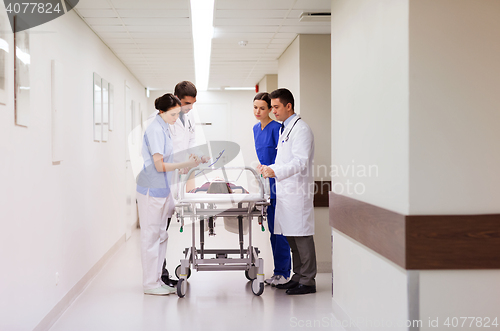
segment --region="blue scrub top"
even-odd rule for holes
[[[253,127],[255,146],[256,151],[259,161],[263,165],[270,165],[274,164],[277,153],[277,148],[279,137],[281,125],[279,122],[272,120],[262,131],[260,122]],[[271,199],[275,199],[275,179],[270,177]]]
[[[170,172],[158,172],[154,166],[153,157],[154,154],[162,154],[164,163],[171,163],[173,156],[173,146],[167,123],[158,115],[145,131],[142,148],[142,154],[144,161],[144,165],[142,170],[137,179],[137,192],[146,195],[149,191],[149,195],[153,197],[166,198],[170,193],[169,183],[172,173]]]

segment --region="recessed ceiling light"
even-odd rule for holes
[[[210,66],[211,48],[211,44],[213,33],[214,0],[191,0],[191,16],[193,40],[195,67],[195,76],[197,89],[203,91],[207,90],[208,86]]]

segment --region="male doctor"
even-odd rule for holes
[[[282,121],[281,133],[279,138],[275,163],[269,166],[261,165],[257,168],[265,178],[276,178],[276,189],[275,234],[283,234],[287,238],[292,252],[293,270],[294,274],[287,283],[275,286],[280,289],[287,289],[286,294],[293,295],[312,293],[316,292],[315,278],[317,271],[315,248],[313,237],[314,232],[313,183],[312,171],[314,154],[314,137],[311,129],[301,118],[294,113],[294,99],[292,93],[287,89],[282,88],[274,91],[270,94],[272,108],[277,120]]]
[[[196,102],[197,90],[194,84],[189,81],[183,81],[175,85],[174,94],[181,102],[181,110],[179,114],[179,119],[172,125],[169,124],[169,129],[172,140],[174,156],[173,159],[174,162],[182,162],[189,157],[188,153],[192,150],[196,143],[195,126],[194,116],[190,112],[195,102]],[[166,268],[166,260],[163,265],[162,280],[166,285],[173,286],[177,284],[176,280],[170,278],[168,270]],[[174,199],[168,199],[171,203],[169,207],[167,229],[167,231],[174,211]],[[191,190],[190,185],[194,186],[194,180],[186,182],[187,191]],[[204,156],[201,157],[201,162],[206,163],[208,159]],[[198,155],[194,157],[198,160]]]

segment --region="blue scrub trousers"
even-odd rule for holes
[[[276,203],[276,199],[270,199],[271,205],[267,209],[267,216],[268,226],[270,233],[270,238],[274,261],[274,275],[281,275],[287,278],[291,277],[290,276],[291,266],[291,260],[290,247],[288,241],[285,236],[281,235],[274,235],[274,223]]]

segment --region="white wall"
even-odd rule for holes
[[[26,128],[14,126],[13,77],[13,35],[7,32],[10,48],[8,78],[8,105],[0,105],[0,179],[2,186],[0,193],[0,218],[3,229],[0,234],[0,257],[2,272],[2,281],[0,285],[0,330],[32,330],[85,274],[124,236],[126,224],[125,150],[124,105],[124,81],[130,82],[132,98],[145,103],[142,86],[79,17],[73,12],[31,30],[31,102],[30,125]],[[108,143],[93,142],[93,71],[115,85],[115,130],[110,133]],[[58,91],[63,97],[64,110],[63,159],[61,165],[53,165],[51,159],[51,59],[59,61],[64,67],[64,91]],[[59,285],[54,284],[56,271],[60,276]]]
[[[270,93],[276,89],[278,88],[278,75],[276,74],[269,74],[264,76],[258,84],[259,86],[259,92],[266,92]]]
[[[340,169],[338,175],[334,174],[333,179],[335,192],[403,214],[407,214],[409,210],[409,104],[408,99],[409,91],[408,16],[409,0],[363,1],[332,0],[332,50],[332,164]],[[374,166],[371,173],[367,172],[370,166]],[[358,185],[356,193],[353,185]],[[349,181],[352,186],[349,193]]]
[[[411,54],[410,73],[410,214],[483,214],[500,213],[500,95],[500,2],[487,0],[443,1],[410,1],[410,50]]]
[[[409,90],[408,14],[409,2],[400,0],[370,1],[332,0],[331,53],[332,93],[331,132],[333,169],[332,179],[334,192],[406,215],[409,210],[409,104],[408,100]],[[396,326],[409,318],[408,276],[405,270],[337,231],[333,231],[333,263],[334,285],[333,296],[334,304],[353,320],[363,319],[374,323],[358,324],[359,330],[379,330],[388,328],[375,325],[375,321],[392,321]],[[407,330],[406,326],[389,328],[396,330]]]
[[[330,95],[331,76],[330,65],[330,35],[299,35],[289,46],[278,60],[278,86],[289,89],[295,97],[295,112],[300,114],[314,132],[315,142],[314,174],[315,180],[321,180],[326,181],[330,180],[331,146],[330,130],[331,132],[330,117],[331,102]],[[331,242],[328,208],[324,207],[318,207],[314,209],[315,217],[315,240],[318,268],[318,272],[331,272],[331,258],[330,254]]]
[[[303,34],[298,37],[299,41],[300,55],[300,100],[301,116],[308,124],[314,132],[315,144],[315,155],[314,160],[315,170],[320,169],[314,173],[315,180],[321,180],[326,181],[330,180],[331,150],[331,52],[331,35],[305,35]]]
[[[482,318],[484,328],[486,317],[490,319],[490,329],[495,327],[491,325],[495,318],[500,319],[500,270],[429,270],[420,272],[420,318],[424,323],[424,327],[420,331],[429,330],[436,330],[436,328],[429,327],[428,320],[434,321],[438,319],[439,326],[444,329],[444,324],[449,317],[450,324],[455,324],[452,318],[457,316],[460,328],[465,321],[459,317],[475,317]],[[468,328],[477,330],[481,329],[479,319],[474,321],[471,328],[470,325],[473,319],[468,319],[465,323],[464,329]]]
[[[498,150],[500,115],[500,61],[500,3],[493,1],[432,1],[428,0],[394,1],[358,1],[332,0],[332,163],[366,163],[379,165],[379,177],[366,179],[366,194],[351,197],[404,214],[455,214],[498,213],[500,209],[499,175],[500,157]],[[407,309],[423,321],[423,330],[429,329],[427,319],[439,317],[441,329],[446,317],[498,315],[498,270],[447,270],[443,271],[417,271],[419,292],[408,298]],[[349,298],[334,293],[334,301],[352,317],[364,316],[364,308],[348,303],[365,298],[352,287]],[[350,266],[343,268],[334,266],[336,280],[351,276],[356,285],[364,287],[366,282],[358,271],[349,274]],[[382,257],[369,268],[369,273],[377,277],[377,270],[386,263]],[[335,244],[334,259],[346,253]],[[386,301],[379,293],[374,310]],[[392,316],[393,310],[385,309],[380,316]],[[334,241],[344,238],[342,234],[334,232]],[[365,247],[363,254],[372,253]],[[411,280],[407,271],[407,284]]]
[[[333,297],[335,301],[334,313],[343,320],[354,321],[358,329],[363,331],[370,330],[407,330],[405,323],[409,319],[407,307],[408,294],[407,289],[407,271],[365,247],[349,237],[335,230],[332,230],[333,242]],[[389,323],[393,327],[388,327]]]
[[[294,96],[295,107],[295,112],[299,114],[301,110],[300,105],[300,89],[301,85],[300,68],[300,48],[299,35],[292,43],[291,43],[278,60],[278,88],[286,88],[290,90]]]
[[[458,2],[449,0],[437,1],[410,1],[410,173],[410,214],[498,214],[500,210],[500,144],[500,1],[467,0]],[[500,290],[499,270],[443,270],[443,271],[420,271],[420,313],[423,320],[439,318],[440,326],[449,317],[471,316],[486,317],[500,315],[499,288]]]

